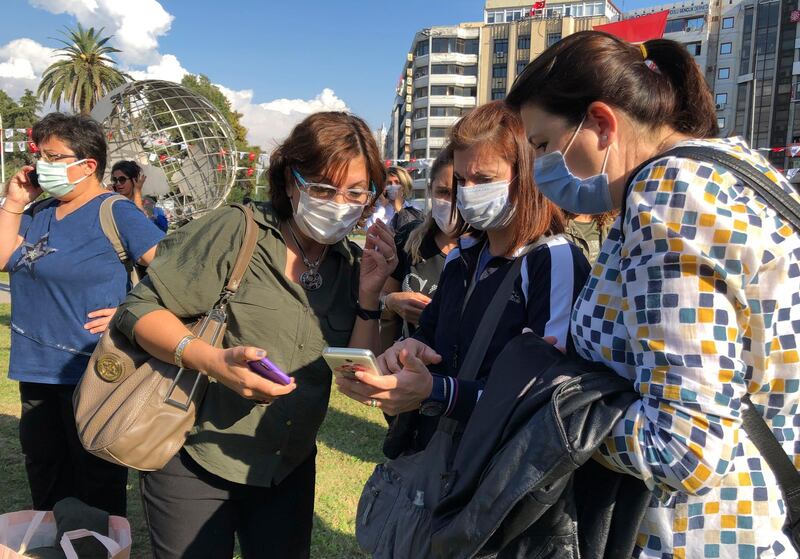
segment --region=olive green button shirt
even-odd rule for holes
[[[296,379],[297,389],[266,408],[238,395],[220,383],[212,381],[198,415],[198,420],[184,447],[191,457],[208,471],[232,482],[266,487],[279,483],[313,452],[317,433],[327,411],[332,374],[320,355],[326,346],[347,346],[355,322],[361,249],[346,240],[331,246],[320,270],[324,282],[320,290],[308,292],[285,276],[286,244],[278,228],[278,220],[269,204],[254,204],[253,208],[259,231],[259,239],[253,259],[240,287],[228,306],[228,327],[223,347],[245,345],[264,348],[273,362]],[[244,233],[244,217],[241,211],[227,206],[188,224],[163,239],[146,278],[129,295],[117,314],[117,326],[132,340],[135,322],[149,312],[166,308],[182,319],[191,319],[205,314],[218,300],[237,255]]]

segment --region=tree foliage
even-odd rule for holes
[[[250,145],[247,140],[247,129],[241,122],[242,114],[234,110],[224,93],[204,75],[195,75],[187,74],[180,83],[188,89],[204,97],[220,111],[233,130],[235,147],[238,152],[255,153],[256,162],[261,153],[261,147]],[[239,202],[245,197],[256,198],[256,193],[263,196],[265,189],[256,187],[264,184],[264,179],[254,174],[247,178],[247,167],[255,166],[247,159],[242,160],[237,157],[237,165],[242,168],[236,173],[237,179],[228,198],[228,202]]]
[[[27,140],[27,136],[16,133],[16,129],[29,129],[40,118],[39,114],[42,106],[35,94],[30,90],[25,90],[19,101],[15,101],[8,95],[0,89],[0,114],[2,118],[3,129],[15,129],[13,138],[15,151],[4,153],[5,169],[6,180],[24,165],[33,161],[31,152],[18,152],[17,141]],[[5,135],[0,136],[5,141]],[[4,146],[0,145],[0,149],[4,149]]]
[[[107,44],[113,36],[102,36],[103,29],[96,30],[92,27],[85,30],[79,23],[76,29],[66,28],[65,39],[58,39],[65,46],[57,51],[61,59],[48,67],[44,73],[37,93],[42,100],[52,102],[59,111],[62,103],[68,104],[74,112],[88,114],[99,99],[112,90],[131,78],[117,69],[115,61],[109,56],[120,51]]]

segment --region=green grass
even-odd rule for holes
[[[8,285],[9,283],[9,277],[7,272],[0,272],[0,283]]]
[[[327,418],[321,429],[318,441],[316,501],[311,557],[315,559],[339,559],[367,557],[359,549],[354,537],[354,520],[356,507],[364,482],[381,456],[380,447],[386,424],[379,412],[348,399],[334,390]],[[10,305],[0,305],[0,513],[30,508],[30,499],[18,437],[18,420],[20,409],[17,384],[7,379],[9,340]],[[130,473],[128,487],[129,519],[135,535],[131,558],[146,558],[151,556],[138,491],[138,475]]]

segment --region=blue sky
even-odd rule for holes
[[[35,63],[39,46],[56,47],[57,30],[80,21],[114,30],[117,45],[130,44],[129,60],[121,61],[133,70],[144,70],[151,64],[173,67],[194,73],[202,73],[233,92],[247,92],[237,97],[252,126],[264,126],[270,120],[253,106],[279,99],[313,101],[326,87],[334,91],[319,102],[326,106],[342,102],[356,113],[366,118],[374,128],[387,121],[397,80],[415,31],[426,26],[481,20],[484,0],[407,0],[396,2],[381,0],[325,1],[321,0],[287,1],[129,0],[122,10],[109,0],[3,0],[0,30],[0,88],[13,90],[35,82],[17,58],[29,56],[37,77],[45,60]],[[280,110],[304,110],[302,103],[271,107]],[[626,10],[649,4],[641,0],[628,0]],[[35,43],[22,45],[12,42],[23,37]],[[90,11],[87,6],[96,4],[102,9]],[[131,53],[149,41],[139,52]]]

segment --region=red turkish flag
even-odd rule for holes
[[[249,177],[253,175],[255,171],[254,170],[253,168],[248,168],[246,174]]]
[[[224,169],[224,165],[220,163],[217,167],[217,171],[223,171]]]
[[[33,142],[29,142],[28,145],[29,149],[32,153],[36,153],[39,151],[37,145]]]
[[[257,155],[253,152],[250,152],[248,157],[249,161],[254,161],[256,156]]]
[[[30,139],[32,139],[32,128],[28,128],[26,131],[27,133],[27,137]]]
[[[164,154],[162,154],[159,156],[159,160],[162,162],[164,162],[167,158],[168,157]]]
[[[594,26],[592,30],[605,32],[632,43],[642,43],[649,40],[662,38],[665,30],[667,18],[669,14],[668,10],[603,25]]]

